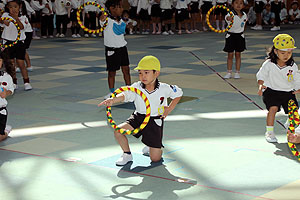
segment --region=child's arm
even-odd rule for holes
[[[12,95],[12,91],[8,90],[7,91],[4,87],[3,89],[3,92],[0,93],[0,97],[3,98],[5,98],[11,95]]]
[[[123,93],[120,93],[122,94],[118,94],[115,98],[109,98],[103,101],[99,104],[98,103],[98,107],[102,105],[108,106],[112,106],[114,104],[119,102],[123,102],[125,99],[125,97]]]
[[[165,106],[164,108],[164,112],[161,118],[165,118],[164,119],[168,116],[178,103],[180,101],[181,97],[176,97],[178,98],[174,98],[170,103],[169,106]]]
[[[261,96],[262,96],[262,92],[263,94],[262,90],[267,88],[264,84],[263,86],[264,82],[263,80],[258,80],[259,89],[258,90],[258,95]]]

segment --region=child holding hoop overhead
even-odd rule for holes
[[[259,87],[258,94],[263,97],[263,101],[265,104],[268,111],[266,122],[267,123],[265,136],[267,141],[272,143],[277,141],[274,132],[274,122],[276,113],[280,111],[280,107],[282,106],[286,114],[288,114],[288,103],[290,99],[294,100],[298,108],[298,103],[295,94],[300,92],[300,77],[298,71],[298,67],[295,63],[292,56],[293,50],[296,48],[294,39],[290,35],[286,34],[278,34],[273,40],[273,46],[268,56],[268,59],[264,62],[259,70],[256,75]]]
[[[241,52],[243,52],[246,48],[245,40],[244,35],[244,31],[247,20],[247,14],[241,10],[244,8],[244,0],[233,0],[232,3],[233,8],[232,12],[234,13],[234,21],[232,26],[228,31],[226,34],[225,48],[222,50],[228,53],[227,60],[227,74],[223,78],[228,79],[232,77],[232,72],[233,58],[235,55],[235,61],[236,71],[234,76],[235,80],[240,78],[241,56]],[[229,23],[232,21],[232,17],[228,13],[225,17],[226,22]]]
[[[21,33],[19,41],[14,45],[12,47],[8,47],[8,53],[12,63],[16,63],[18,67],[20,68],[24,83],[24,90],[30,90],[33,88],[32,87],[29,80],[28,73],[25,66],[25,61],[26,48],[24,43],[25,37],[26,39],[24,27],[29,23],[28,18],[24,15],[20,15],[21,1],[19,0],[11,0],[6,4],[6,8],[9,12],[10,13],[6,12],[1,16],[4,17],[8,17],[16,21],[19,26],[21,30]],[[6,20],[0,20],[0,23],[4,25],[4,29],[2,34],[3,42],[3,43],[8,45],[14,43],[17,37],[18,33],[18,31],[15,25]],[[15,90],[17,87],[17,81],[15,68],[13,68],[13,79]],[[16,62],[15,61],[16,58]]]
[[[107,0],[105,6],[108,11],[108,16],[105,16],[103,12],[100,18],[100,24],[102,28],[105,23],[105,18],[107,17],[108,22],[106,27],[103,32],[104,34],[104,41],[106,62],[107,66],[106,70],[108,71],[108,84],[110,93],[103,98],[109,98],[112,92],[114,92],[116,71],[122,69],[123,76],[126,85],[131,85],[131,81],[129,63],[129,58],[127,49],[126,45],[127,43],[124,38],[126,27],[126,23],[121,19],[122,11],[123,13],[122,0]]]
[[[144,93],[150,102],[151,114],[150,120],[145,128],[133,136],[137,138],[142,137],[142,142],[147,146],[143,149],[143,153],[149,153],[152,162],[157,162],[161,160],[162,154],[161,148],[164,147],[162,143],[164,120],[175,107],[181,98],[183,93],[181,89],[175,85],[171,85],[159,82],[158,77],[160,73],[160,62],[155,56],[145,56],[140,61],[135,69],[139,72],[139,81],[132,84],[132,87],[139,89]],[[145,102],[143,100],[138,94],[126,91],[119,94],[114,98],[110,98],[105,100],[98,105],[99,106],[103,105],[110,106],[118,102],[134,102],[136,109],[134,113],[125,122],[118,126],[128,130],[133,130],[139,127],[145,118],[146,110]],[[123,151],[122,157],[116,161],[116,165],[122,166],[133,160],[132,157],[127,137],[116,131],[114,133],[115,137]],[[172,99],[171,103],[168,105],[167,101],[168,97]]]

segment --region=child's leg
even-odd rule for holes
[[[130,149],[127,137],[126,136],[121,134],[117,131],[114,131],[114,134],[115,138],[119,144],[123,151],[124,152],[130,152]],[[134,128],[130,125],[127,123],[123,123],[117,127],[122,128],[129,130],[133,130]]]
[[[27,68],[31,67],[31,63],[29,55],[27,51],[26,50],[25,56],[26,68]]]
[[[231,73],[232,72],[233,58],[233,52],[228,52],[227,63],[227,71]]]
[[[110,90],[114,88],[115,82],[116,71],[108,71],[108,85]]]
[[[267,126],[274,126],[275,116],[278,110],[278,107],[276,106],[271,106],[269,109],[267,116],[266,122],[267,124]]]
[[[241,62],[241,52],[235,52],[235,57],[236,61],[235,65],[236,63],[236,73],[239,73],[240,72]]]
[[[4,131],[4,135],[0,135],[0,141],[1,141],[5,140],[8,136],[9,135],[5,132]]]
[[[156,148],[150,147],[150,158],[152,162],[159,162],[161,160],[162,156],[162,152],[161,148]]]
[[[153,24],[152,22],[153,27],[153,31],[152,34],[155,34],[156,32],[156,23],[154,19],[152,17]]]
[[[20,68],[21,72],[24,82],[25,83],[29,83],[29,79],[27,69],[26,69],[24,60],[18,59],[17,60],[17,66]]]
[[[131,85],[131,81],[130,70],[129,66],[121,66],[122,71],[124,80],[126,85]]]

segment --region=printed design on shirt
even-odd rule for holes
[[[112,56],[114,53],[114,51],[107,51],[107,56]]]
[[[289,72],[287,74],[288,80],[289,82],[293,81],[293,73],[292,75],[293,71],[294,70],[289,70]]]
[[[2,89],[7,87],[7,82],[0,82],[0,86],[1,84],[0,89],[1,87],[0,92],[2,92],[4,91],[4,89]]]
[[[177,92],[177,89],[175,85],[170,85],[170,86],[174,92]]]
[[[125,34],[126,24],[127,23],[122,22],[120,25],[116,23],[113,23],[113,31],[116,35],[120,35]]]
[[[246,23],[247,20],[245,18],[244,20],[241,24],[241,27],[244,27]]]
[[[158,113],[159,115],[163,115],[164,113],[164,108],[163,103],[165,98],[164,97],[160,97],[160,107],[158,107]]]

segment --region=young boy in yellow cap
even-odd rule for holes
[[[161,160],[162,154],[161,148],[163,147],[162,141],[163,133],[163,126],[164,120],[175,107],[181,98],[183,93],[181,89],[175,85],[171,85],[159,82],[158,77],[160,73],[160,62],[155,56],[145,56],[140,61],[135,69],[139,72],[139,81],[132,84],[131,86],[140,90],[146,95],[150,103],[151,113],[150,119],[146,127],[141,131],[133,136],[137,138],[142,137],[142,141],[146,146],[143,150],[143,154],[149,153],[152,162],[157,162]],[[119,102],[134,102],[136,109],[132,115],[128,118],[126,122],[125,122],[118,126],[125,129],[132,130],[140,126],[145,117],[146,111],[146,107],[144,101],[135,93],[126,91],[117,95],[115,98],[109,98],[101,102],[98,106],[104,105],[109,106]],[[121,147],[123,151],[122,156],[116,161],[116,165],[122,166],[133,160],[132,157],[127,137],[121,134],[117,131],[115,131],[114,136]],[[168,106],[167,101],[168,98],[173,99]]]
[[[300,92],[300,77],[298,71],[298,67],[295,63],[292,56],[293,50],[296,48],[294,39],[290,35],[286,34],[278,34],[273,40],[273,46],[270,52],[266,61],[264,62],[256,75],[259,87],[258,94],[263,97],[263,101],[265,104],[268,111],[266,122],[267,123],[265,136],[267,141],[272,143],[277,142],[274,132],[274,122],[276,113],[280,111],[280,107],[282,106],[286,114],[288,114],[288,103],[290,99],[294,100],[298,108],[298,105],[295,94]]]

